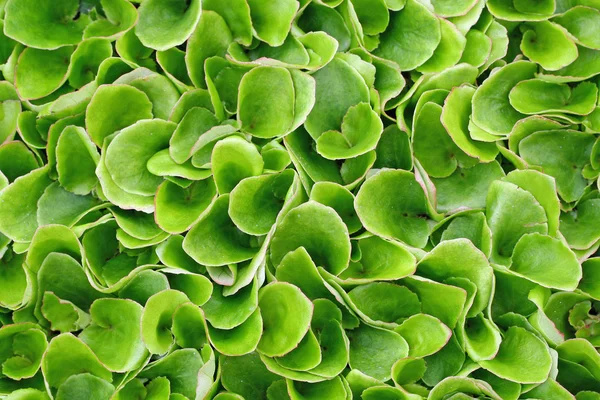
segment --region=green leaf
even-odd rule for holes
[[[38,314],[37,310],[41,309],[44,293],[48,291],[53,293],[59,298],[71,302],[77,307],[85,311],[89,310],[92,303],[97,299],[104,296],[91,286],[81,265],[68,255],[57,253],[50,253],[45,259],[38,273],[37,301],[35,314],[42,322],[43,318],[42,311]],[[68,276],[70,279],[63,279]]]
[[[399,359],[407,357],[409,349],[406,341],[396,332],[373,327],[362,323],[358,328],[348,332],[348,336],[350,340],[350,364],[351,368],[360,370],[366,374],[374,378],[382,381],[389,380],[391,376],[392,367]]]
[[[185,59],[186,66],[191,80],[197,87],[206,87],[205,78],[205,60],[216,55],[222,57],[226,54],[228,47],[232,41],[232,33],[227,23],[227,19],[234,18],[236,19],[241,18],[241,23],[243,26],[246,18],[249,26],[250,19],[248,7],[245,1],[230,10],[223,9],[223,5],[213,1],[208,3],[208,7],[215,7],[220,9],[214,10],[207,9],[207,2],[203,3],[203,11],[197,26],[188,41]],[[226,12],[230,17],[220,15],[219,11]],[[238,13],[242,15],[234,15]]]
[[[291,380],[286,380],[288,391],[291,399],[296,400],[305,399],[332,398],[346,398],[346,389],[340,377],[337,377],[331,380],[315,383],[295,382]]]
[[[319,342],[312,330],[309,330],[295,349],[281,357],[277,357],[276,360],[282,367],[294,370],[304,371],[309,370],[317,366],[321,363],[322,357]]]
[[[591,150],[595,139],[588,134],[567,130],[552,130],[534,133],[521,141],[519,145],[519,151],[522,158],[530,164],[541,166],[546,174],[555,178],[558,193],[564,201],[574,201],[580,198],[589,182],[581,175],[584,165],[589,162]]]
[[[334,58],[330,63],[313,74],[316,85],[315,104],[306,120],[305,128],[313,138],[318,138],[323,132],[340,129],[343,119],[349,108],[362,102],[369,102],[368,88],[363,78],[352,66],[340,58]]]
[[[96,185],[98,180],[95,174],[95,170],[100,158],[96,147],[91,141],[84,128],[73,126],[69,126],[64,129],[59,138],[57,144],[56,151],[58,179],[62,187],[77,195],[87,195]]]
[[[500,346],[499,352],[494,359],[478,362],[482,367],[500,377],[507,380],[524,384],[529,383],[542,383],[547,379],[551,366],[551,358],[547,345],[535,335],[520,327],[515,326],[508,329]]]
[[[467,32],[465,36],[466,40],[465,48],[459,61],[460,62],[464,62],[472,65],[475,67],[480,67],[486,63],[492,51],[492,39],[479,30],[474,29]]]
[[[263,319],[263,333],[257,348],[259,352],[267,356],[282,356],[293,350],[300,342],[310,327],[310,322],[313,312],[313,305],[300,289],[293,285],[281,282],[273,282],[259,291],[258,303]]]
[[[92,38],[81,41],[71,56],[69,75],[68,80],[70,85],[74,88],[78,89],[94,80],[100,65],[106,59],[111,57],[113,50],[110,41],[106,39],[96,38]]]
[[[96,356],[88,346],[71,334],[66,333],[53,338],[50,342],[42,362],[42,370],[46,383],[52,388],[60,388],[70,378],[82,373],[87,373],[112,383],[112,373],[102,365]]]
[[[141,378],[155,379],[159,377],[163,377],[167,378],[170,384],[171,392],[180,394],[189,398],[193,398],[198,385],[200,369],[204,363],[199,352],[194,349],[177,349],[168,355],[148,365],[138,376]],[[185,364],[185,368],[180,367]]]
[[[547,21],[539,21],[526,26],[521,43],[520,47],[524,55],[533,61],[539,64],[545,69],[549,71],[555,71],[567,66],[575,61],[579,54],[576,44],[572,41],[565,29],[554,23]],[[552,51],[557,48],[562,49],[558,52]]]
[[[432,4],[437,15],[444,17],[457,17],[465,15],[468,12],[473,9],[478,2],[477,0],[462,0],[458,1],[438,0],[433,0]]]
[[[406,4],[402,10],[392,16],[385,32],[381,34],[379,47],[374,53],[379,56],[396,62],[402,71],[409,71],[422,65],[433,55],[441,40],[441,29],[439,19],[428,10],[426,6],[415,0],[407,0]]]
[[[182,348],[189,348],[202,349],[207,342],[206,324],[201,309],[192,303],[184,303],[178,307],[173,315],[173,322],[172,331],[175,338],[175,342]]]
[[[513,271],[530,280],[543,286],[568,291],[574,290],[577,286],[582,276],[581,267],[575,255],[561,240],[552,238],[538,233],[533,233],[522,236],[516,244],[514,250],[512,261],[510,268]]]
[[[509,94],[512,88],[520,81],[532,78],[536,70],[536,64],[524,61],[518,61],[507,65],[494,73],[477,89],[472,99],[472,119],[475,124],[490,133],[500,135],[505,135],[511,132],[517,121],[525,117],[513,108],[509,102]]]
[[[255,145],[238,136],[233,136],[218,141],[213,150],[211,160],[213,173],[219,194],[225,194],[231,192],[240,181],[248,177],[260,175],[263,170],[264,162]]]
[[[449,176],[457,169],[458,165],[471,164],[471,158],[460,149],[457,146],[442,123],[441,118],[443,110],[441,106],[433,102],[427,102],[420,109],[414,121],[413,132],[413,141],[414,155],[421,163],[423,167],[431,177],[442,178]]]
[[[489,10],[494,17],[511,21],[534,21],[545,20],[553,14],[555,7],[555,2],[551,0],[546,0],[538,2],[534,1],[525,1],[521,3],[514,3],[510,1],[500,0],[490,0],[487,5]]]
[[[14,254],[8,250],[3,250],[6,251],[0,260],[0,306],[7,309],[19,309],[26,299],[26,291],[30,283],[24,265],[25,255]],[[2,242],[7,242],[10,240],[5,237]]]
[[[469,86],[464,85],[453,89],[445,100],[441,116],[441,121],[450,136],[456,145],[469,156],[477,159],[484,163],[488,163],[494,161],[498,153],[498,149],[494,143],[488,143],[475,140],[470,134],[469,125],[472,108],[471,103],[476,90]]]
[[[340,278],[350,283],[366,283],[377,280],[396,280],[415,273],[415,258],[410,252],[397,242],[386,240],[376,236],[371,236],[359,239],[356,243],[360,254],[359,258],[353,257],[348,268],[340,274]]]
[[[349,108],[343,119],[341,127],[341,132],[331,130],[325,132],[319,136],[316,142],[317,146],[317,151],[327,159],[343,159],[352,158],[366,153],[375,149],[383,130],[383,125],[378,116],[367,103],[360,103]]]
[[[134,26],[137,21],[137,11],[131,3],[123,0],[100,0],[106,19],[100,18],[90,23],[84,30],[84,39],[92,37],[98,37],[114,39],[119,37]]]
[[[418,296],[421,303],[421,309],[423,313],[433,316],[439,319],[450,328],[454,329],[466,304],[467,296],[466,290],[456,286],[440,283],[414,275],[404,279],[400,282],[407,287]]]
[[[256,67],[244,75],[240,83],[238,110],[238,119],[241,124],[242,130],[260,138],[268,138],[285,135],[291,127],[294,117],[294,84],[291,74],[286,69],[277,67]]]
[[[192,183],[188,188],[183,188],[172,182],[168,181],[163,182],[158,188],[155,199],[155,218],[158,225],[167,232],[175,234],[187,231],[201,217],[204,212],[214,201],[216,197],[216,188],[213,179],[206,179]]]
[[[398,333],[405,339],[408,344],[410,357],[424,357],[435,353],[446,345],[452,335],[452,331],[438,319],[426,314],[415,314],[407,319],[399,326],[394,330]]]
[[[81,41],[84,30],[89,21],[88,17],[77,18],[79,3],[75,0],[66,1],[57,6],[35,0],[29,0],[22,2],[15,0],[5,2],[6,23],[4,28],[6,35],[32,48],[47,49],[54,49],[68,45],[73,45]]]
[[[224,355],[239,356],[253,352],[261,339],[261,335],[263,331],[263,322],[259,309],[256,309],[243,323],[229,330],[223,330],[214,328],[208,324],[208,329],[210,340],[215,349]]]
[[[515,170],[508,174],[504,180],[514,184],[534,195],[536,199],[545,210],[548,221],[548,232],[550,236],[554,236],[557,232],[558,226],[563,223],[558,221],[560,213],[560,202],[556,193],[556,184],[553,179],[549,176],[533,170]]]
[[[79,397],[79,396],[88,398],[101,399],[109,399],[115,390],[114,386],[105,380],[88,373],[84,373],[70,376],[59,388],[56,395],[57,400],[63,400]]]
[[[21,242],[26,242],[31,240],[38,226],[36,214],[38,207],[38,201],[46,189],[52,182],[48,176],[48,167],[44,166],[16,179],[12,184],[0,192],[0,232],[13,240]]]
[[[421,311],[421,305],[418,296],[405,287],[389,283],[379,282],[375,282],[368,284],[359,286],[350,291],[348,294],[355,306],[363,313],[373,320],[387,322],[395,322],[399,323],[408,317],[417,314]]]
[[[251,259],[258,250],[252,247],[252,237],[241,232],[233,223],[228,215],[229,195],[221,195],[217,199],[186,236],[183,242],[183,248],[187,254],[200,264],[210,266],[223,266]]]
[[[396,362],[392,368],[392,378],[394,382],[399,385],[402,385],[414,383],[421,379],[427,367],[424,359],[420,358],[406,357],[408,358],[401,359]]]
[[[21,98],[30,100],[37,99],[50,95],[62,86],[67,80],[70,69],[70,59],[74,49],[72,46],[67,46],[52,50],[42,50],[34,48],[27,48],[22,52],[18,62],[15,80],[15,86]]]
[[[258,285],[254,283],[243,288],[235,294],[228,296],[223,296],[223,286],[217,286],[213,292],[211,298],[202,306],[207,320],[215,328],[228,330],[237,327],[249,318],[258,307]]]
[[[284,0],[274,3],[263,0],[248,0],[247,2],[249,7],[253,30],[256,37],[274,47],[280,46],[284,41],[290,29],[292,21],[298,10],[300,4],[295,0]],[[272,15],[277,15],[277,18],[273,19]]]
[[[509,98],[512,106],[520,112],[527,114],[533,114],[561,112],[579,115],[586,115],[590,113],[594,110],[598,96],[598,88],[596,85],[586,82],[579,84],[572,89],[567,85],[563,84],[547,82],[535,79],[520,82],[510,91]]]
[[[152,105],[145,93],[131,86],[125,85],[102,85],[96,91],[86,111],[86,126],[90,136],[96,145],[102,146],[105,138],[110,135],[140,120],[152,118]],[[131,106],[127,108],[119,107],[120,102],[126,102]]]
[[[493,291],[493,271],[489,264],[485,255],[480,251],[467,239],[456,239],[443,241],[417,263],[417,271],[422,276],[437,281],[443,282],[451,278],[465,278],[476,285],[477,290],[473,304],[469,312],[468,316],[474,316],[483,311],[487,306],[491,295]]]
[[[467,40],[454,24],[444,19],[440,19],[440,27],[441,39],[431,58],[417,68],[418,71],[424,73],[432,73],[442,71],[457,64],[461,58],[465,49]]]
[[[600,291],[596,280],[597,275],[600,270],[598,266],[598,258],[593,258],[589,259],[582,263],[582,271],[583,275],[581,280],[579,284],[579,289],[596,299],[599,297]]]
[[[243,45],[247,46],[251,44],[252,38],[252,29],[249,6],[245,0],[238,0],[230,6],[226,5],[218,0],[205,0],[202,4],[203,11],[214,11],[223,17],[230,28],[236,41]]]
[[[484,396],[494,400],[502,399],[487,382],[480,380],[464,377],[453,376],[445,379],[435,386],[435,388],[429,393],[429,399],[434,400],[441,400],[450,396],[458,399],[465,398],[474,398],[469,395]]]
[[[34,155],[23,142],[15,141],[10,141],[0,146],[0,170],[9,182],[13,182],[17,178],[25,175],[39,167],[38,161]]]
[[[600,42],[596,34],[598,33],[598,22],[600,22],[600,11],[596,9],[583,5],[578,5],[569,9],[561,15],[554,18],[553,21],[566,29],[575,39],[577,43],[586,47],[594,49],[600,49]]]
[[[220,364],[222,369],[221,376],[221,384],[229,391],[243,396],[246,398],[266,398],[266,393],[271,383],[281,378],[268,371],[260,359],[257,353],[254,352],[249,354],[237,357],[223,356]]]
[[[47,339],[45,334],[34,323],[19,323],[21,324],[5,325],[0,329],[0,358],[3,375],[14,380],[20,380],[24,378],[30,378],[34,376],[38,370],[42,361],[47,348]]]
[[[335,10],[324,5],[316,2],[310,2],[304,9],[297,22],[299,27],[306,32],[312,32],[321,31],[325,32],[330,36],[336,39],[339,44],[339,51],[347,51],[350,45],[350,33],[346,24],[342,16]]]
[[[427,209],[424,191],[412,173],[400,170],[383,170],[367,180],[361,187],[356,197],[355,206],[358,215],[366,229],[375,234],[388,238],[403,241],[409,245],[421,248],[425,246],[429,233],[429,228],[425,217]]]
[[[172,325],[172,315],[181,304],[190,301],[184,293],[174,290],[165,290],[150,297],[143,311],[141,318],[141,336],[144,343],[150,352],[154,354],[163,354],[167,352],[173,344],[174,340],[170,330]]]
[[[271,260],[274,265],[279,265],[287,253],[300,247],[304,247],[315,263],[333,274],[337,275],[347,268],[350,257],[350,242],[347,228],[338,214],[331,208],[313,201],[309,201],[289,211],[277,226],[271,240],[270,251]],[[313,221],[319,221],[319,224],[314,224]]]
[[[169,288],[169,283],[166,277],[161,273],[151,270],[141,270],[132,279],[128,281],[118,293],[118,297],[126,299],[130,299],[142,305],[145,305],[148,299],[153,295],[161,291]]]
[[[496,181],[491,184],[487,200],[486,213],[488,224],[492,232],[492,260],[496,262],[508,263],[517,242],[524,235],[530,233],[548,234],[548,219],[544,209],[531,193],[509,182]]]
[[[170,141],[169,153],[174,162],[180,164],[184,164],[192,156],[197,143],[202,135],[209,131],[214,127],[218,125],[218,121],[214,114],[206,108],[202,107],[192,107],[185,113],[180,121],[178,121],[178,125]]]
[[[556,71],[551,71],[543,74],[542,76],[548,77],[548,80],[559,82],[574,82],[588,79],[600,73],[600,51],[580,46],[578,46],[579,56],[574,62]]]
[[[89,315],[70,302],[68,301],[62,300],[51,292],[45,292],[43,297],[41,311],[43,315],[50,323],[50,329],[62,333],[78,331],[87,326],[90,321]]]
[[[201,15],[201,2],[198,0],[192,0],[188,2],[181,0],[176,0],[165,3],[153,0],[143,2],[138,11],[139,15],[139,19],[135,28],[135,32],[141,42],[146,46],[156,50],[165,50],[179,45],[186,41],[192,33],[197,25]]]
[[[250,177],[243,180],[233,189],[230,195],[229,214],[232,220],[239,229],[245,233],[258,236],[268,234],[275,222],[283,207],[290,189],[295,179],[295,174],[290,170],[285,170],[280,173]]]
[[[147,351],[141,339],[140,325],[142,317],[142,306],[130,300],[114,299],[97,299],[92,305],[90,309],[91,324],[81,332],[79,338],[91,348],[105,366],[111,370],[117,372],[129,371],[137,367],[147,356]]]
[[[151,120],[140,121],[121,131],[111,142],[106,150],[105,166],[115,184],[125,191],[136,195],[149,196],[155,193],[162,179],[150,173],[147,168],[147,163],[153,155],[167,147],[175,127],[174,123],[155,119]]]

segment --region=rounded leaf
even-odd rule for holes
[[[598,96],[598,87],[590,82],[583,82],[572,88],[565,84],[553,83],[535,79],[521,82],[514,87],[509,94],[509,99],[513,107],[524,114],[557,113],[555,112],[582,115],[586,115],[592,112],[595,108]]]
[[[550,371],[552,363],[550,353],[546,344],[534,334],[528,331],[523,328],[514,326],[508,329],[500,346],[499,352],[493,360],[482,360],[479,363],[483,368],[504,379],[523,384],[530,383],[540,383],[546,380]]]
[[[577,286],[582,276],[581,266],[578,261],[575,255],[561,240],[536,233],[525,235],[516,243],[512,259],[512,263],[510,269],[524,277],[543,286],[568,291],[573,291]]]
[[[267,356],[283,356],[296,348],[310,327],[310,323],[313,312],[313,306],[309,299],[295,286],[287,283],[274,282],[261,289],[259,293],[258,305],[261,311],[263,322],[263,333],[257,347],[258,351]]]
[[[188,2],[183,0],[172,0],[165,2],[158,0],[151,0],[143,2],[138,11],[139,15],[139,19],[135,28],[135,32],[141,42],[148,47],[157,50],[165,50],[179,45],[185,42],[193,32],[201,16],[202,9],[200,0],[192,0]]]
[[[220,194],[225,194],[231,192],[238,183],[245,178],[260,175],[264,166],[264,162],[255,145],[238,136],[233,136],[220,140],[214,147],[211,160],[213,173],[216,185]]]
[[[51,340],[42,362],[42,372],[49,387],[54,388],[58,388],[66,382],[71,377],[83,373],[87,373],[112,383],[112,373],[104,366],[100,362],[96,356],[88,346],[71,334],[66,333],[58,336]]]
[[[74,49],[72,46],[66,46],[55,50],[43,50],[32,48],[26,48],[19,57],[16,73],[15,85],[20,97],[27,100],[38,99],[49,95],[57,90],[66,82],[70,69],[70,59]]]
[[[141,305],[129,300],[104,298],[96,300],[90,308],[91,324],[80,333],[79,338],[91,348],[103,364],[112,371],[119,372],[129,371],[137,367],[147,356],[147,352],[141,337],[140,327],[143,309]]]
[[[286,69],[278,67],[256,67],[244,75],[240,83],[238,110],[238,119],[241,124],[242,130],[260,138],[270,138],[286,134],[291,127],[294,117],[294,87],[291,75]]]
[[[250,0],[247,2],[249,7],[253,30],[258,38],[274,47],[280,46],[284,41],[290,29],[294,17],[299,8],[299,4],[297,0],[278,0],[274,2],[263,0]],[[278,18],[271,18],[274,14]]]
[[[214,200],[216,196],[216,189],[214,183],[211,179],[207,179],[192,183],[188,188],[183,188],[173,182],[167,181],[163,182],[159,187],[156,195],[155,202],[156,209],[155,216],[158,225],[167,232],[174,234],[183,232],[189,229],[198,219]]]
[[[85,121],[87,129],[92,140],[97,146],[102,146],[104,138],[140,120],[152,118],[152,104],[144,92],[129,85],[101,85],[94,94],[86,111],[86,116]],[[129,105],[125,108],[119,105],[124,103]]]
[[[64,1],[57,5],[37,0],[11,0],[6,2],[5,11],[5,22],[4,30],[6,35],[32,48],[47,49],[54,49],[68,45],[73,45],[81,41],[85,27],[89,21],[88,17],[77,18],[79,11],[79,2],[75,0]]]
[[[452,335],[452,331],[438,319],[426,314],[417,314],[410,317],[394,330],[405,339],[408,344],[409,350],[409,357],[424,357],[435,353],[443,348],[447,343]]]
[[[317,147],[317,151],[324,157],[328,159],[343,159],[352,158],[366,153],[375,149],[383,130],[383,125],[379,117],[371,108],[367,103],[360,103],[349,108],[343,119],[341,127],[341,132],[335,131],[327,131],[320,135],[316,141]]]
[[[261,175],[256,177],[250,177],[243,180],[233,189],[230,195],[229,214],[232,220],[239,229],[245,233],[258,236],[267,234],[275,223],[278,216],[283,207],[289,191],[295,179],[295,174],[290,170],[285,170],[278,174]]]
[[[173,343],[173,337],[170,330],[172,323],[172,316],[176,309],[182,304],[189,301],[185,294],[176,290],[165,290],[152,296],[147,302],[141,317],[141,336],[144,343],[150,352],[154,354],[163,354],[167,352]]]
[[[523,54],[533,61],[539,64],[545,69],[549,71],[553,71],[558,70],[570,64],[577,59],[579,53],[576,45],[571,39],[565,29],[558,25],[548,21],[541,21],[530,24],[530,29],[526,30],[523,36],[520,47]],[[560,49],[560,51],[552,51],[555,49]]]
[[[505,135],[510,133],[517,121],[525,117],[513,108],[509,102],[509,94],[511,89],[520,81],[532,78],[536,70],[536,64],[525,61],[518,61],[507,65],[494,73],[479,86],[472,98],[472,119],[475,124],[489,133],[500,135]]]
[[[355,206],[358,215],[366,229],[375,234],[388,238],[403,241],[409,245],[421,248],[425,246],[429,233],[429,229],[426,218],[427,208],[425,195],[423,189],[412,173],[400,170],[383,170],[367,180],[361,187],[356,197]]]
[[[339,130],[345,115],[350,107],[362,102],[368,102],[369,98],[368,88],[364,80],[358,72],[345,61],[340,58],[334,58],[330,63],[313,74],[316,83],[315,104],[306,120],[305,128],[313,138],[317,138],[324,132],[330,130]]]
[[[241,232],[233,223],[228,215],[229,201],[229,195],[220,195],[208,211],[203,215],[197,223],[188,233],[183,242],[183,248],[187,254],[200,264],[210,266],[223,266],[251,259],[258,250],[252,247],[252,237]]]
[[[440,20],[425,6],[416,0],[408,0],[403,8],[392,16],[386,31],[381,34],[380,43],[374,54],[396,62],[402,71],[409,71],[422,65],[433,55],[441,40]]]
[[[391,379],[392,367],[399,359],[407,357],[409,349],[406,341],[396,332],[370,326],[362,323],[358,328],[348,331],[348,336],[350,340],[350,364],[351,368],[359,370],[372,377],[381,381],[385,381]]]
[[[347,268],[350,257],[350,242],[347,228],[337,213],[332,208],[310,201],[290,210],[277,226],[272,238],[270,249],[271,260],[274,265],[279,265],[287,253],[300,247],[304,247],[315,263],[333,274],[337,275]]]
[[[133,125],[122,130],[111,142],[106,150],[105,166],[115,184],[125,191],[129,193],[145,196],[153,195],[163,179],[150,173],[147,168],[147,164],[151,157],[159,151],[167,148],[175,127],[175,123],[155,119],[137,122]]]

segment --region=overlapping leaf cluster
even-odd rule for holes
[[[2,0],[0,117],[0,396],[12,400],[142,399],[397,400],[485,399],[600,400],[600,257],[596,257],[600,243],[600,112],[597,77],[600,73],[600,2],[594,0],[145,0]]]

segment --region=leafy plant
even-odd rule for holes
[[[11,400],[153,400],[287,400],[600,399],[600,97],[600,6],[596,1],[514,0],[0,0],[0,398]]]

